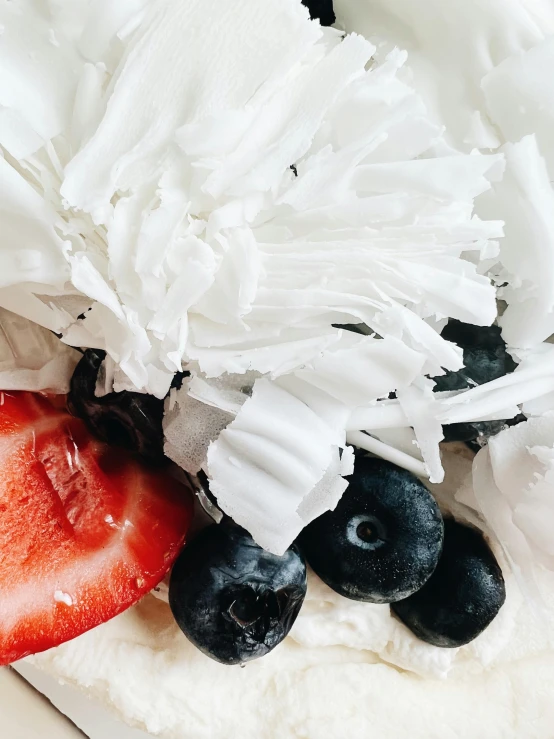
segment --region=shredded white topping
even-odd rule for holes
[[[20,316],[0,308],[0,387],[2,391],[45,391],[56,394],[63,394],[69,392],[69,381],[77,363],[81,356],[79,352],[61,344],[54,334]]]
[[[166,454],[193,475],[204,468],[219,504],[271,551],[283,551],[310,519],[335,506],[353,469],[347,438],[438,482],[443,476],[439,447],[443,424],[515,417],[522,407],[530,416],[554,409],[551,348],[541,343],[554,331],[554,162],[550,82],[536,70],[549,66],[554,46],[544,41],[534,15],[513,3],[498,26],[493,1],[476,40],[483,53],[460,47],[470,15],[461,6],[447,19],[438,13],[445,44],[477,63],[464,66],[464,90],[457,120],[449,114],[447,134],[439,120],[441,107],[459,111],[443,74],[440,105],[423,103],[421,69],[438,68],[438,59],[413,55],[413,84],[407,83],[406,52],[320,26],[298,0],[52,0],[40,14],[32,3],[4,3],[0,7],[0,307],[25,320],[25,341],[31,349],[14,352],[10,340],[3,346],[0,387],[64,391],[77,355],[70,349],[57,351],[47,330],[60,333],[68,346],[104,348],[108,355],[100,393],[128,389],[166,396],[175,373],[187,368],[192,374],[166,400]],[[462,351],[439,335],[448,318],[489,326],[497,317],[497,296],[508,302],[500,323],[513,353],[523,361],[512,375],[467,391],[434,395],[428,378],[462,368]],[[426,30],[406,0],[392,0],[388,12],[409,19],[410,45],[424,44]],[[511,116],[513,98],[522,99],[526,112]],[[8,335],[16,319],[3,311]],[[363,336],[340,327],[362,324]],[[498,152],[470,149],[475,144]]]
[[[536,606],[542,606],[541,594],[535,583],[534,568],[537,563],[549,569],[554,569],[554,549],[551,532],[554,513],[554,499],[552,493],[554,482],[554,413],[550,412],[506,430],[491,439],[488,445],[478,453],[473,466],[473,490],[477,507],[503,546],[524,591]]]

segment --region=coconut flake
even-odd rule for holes
[[[195,475],[207,464],[207,454],[210,443],[216,440],[221,432],[234,418],[233,414],[207,404],[194,398],[189,395],[190,382],[185,380],[180,390],[173,389],[166,401],[163,423],[165,441],[164,446],[164,452],[167,457],[189,473]]]
[[[481,82],[484,76],[507,57],[518,54],[541,42],[545,36],[554,32],[554,10],[549,0],[533,0],[529,3],[518,0],[488,0],[478,3],[450,2],[446,13],[443,0],[426,0],[425,13],[421,13],[421,7],[410,0],[333,0],[338,20],[346,30],[354,29],[370,38],[382,39],[381,43],[386,49],[395,43],[410,49],[411,80],[418,91],[423,92],[437,120],[445,123],[449,139],[461,146],[465,138],[471,146],[492,143],[497,132],[486,116]],[[486,138],[479,129],[475,141],[475,111],[481,111]]]
[[[471,420],[491,418],[496,414],[511,413],[507,418],[517,415],[518,405],[546,395],[554,391],[554,378],[552,372],[554,360],[554,347],[550,344],[543,344],[533,351],[528,353],[514,372],[487,383],[451,396],[441,402],[443,408],[436,417],[444,423],[456,423]]]
[[[426,465],[411,455],[381,441],[366,433],[354,431],[347,432],[347,441],[354,446],[365,450],[394,464],[407,470],[420,477],[429,479],[429,471]]]
[[[39,392],[44,391],[56,394],[68,393],[71,376],[81,355],[76,351],[63,345],[55,335],[18,315],[0,308],[0,388],[7,391],[16,390]]]
[[[61,290],[70,275],[69,268],[65,254],[66,246],[55,230],[57,223],[56,214],[24,178],[4,158],[0,157],[0,226],[2,233],[2,273],[0,277],[0,289],[20,283],[35,283]],[[22,294],[22,314],[25,314],[25,299]]]
[[[27,6],[23,13],[18,3],[3,3],[0,9],[0,19],[3,29],[0,51],[0,108],[3,112],[0,118],[0,143],[16,158],[28,157],[48,141],[67,130],[71,114],[73,97],[82,63],[74,47],[62,36],[57,46],[51,43],[51,27],[43,14]]]
[[[322,478],[303,499],[298,507],[297,511],[305,526],[328,510],[334,510],[348,486],[349,482],[343,478],[352,474],[354,470],[354,453],[352,447],[346,447],[341,455],[338,448],[334,449],[332,453],[333,458]]]
[[[541,605],[541,597],[535,584],[534,571],[537,562],[550,569],[554,569],[554,550],[552,546],[551,523],[554,512],[552,489],[554,482],[554,413],[547,413],[541,418],[535,418],[504,431],[489,440],[489,444],[479,452],[474,461],[473,470],[473,489],[477,503],[488,524],[504,548],[523,589],[532,599],[535,604]]]
[[[223,511],[248,530],[259,544],[277,554],[282,554],[300,532],[311,516],[335,506],[346,485],[340,482],[340,467],[337,448],[333,441],[333,431],[305,404],[283,389],[265,379],[260,379],[255,382],[252,397],[245,403],[235,419],[208,449],[208,464],[211,490]],[[328,475],[318,490],[313,490],[328,471]]]
[[[400,405],[414,430],[419,448],[424,459],[430,481],[434,483],[440,483],[445,478],[440,456],[439,443],[444,437],[441,423],[437,419],[439,405],[432,391],[432,381],[422,378],[418,384],[405,389],[399,390],[397,394]]]
[[[533,46],[525,52],[509,56],[485,76],[482,81],[482,87],[489,115],[503,135],[505,141],[516,142],[529,135],[535,136],[542,156],[546,159],[551,177],[554,176],[554,144],[551,132],[554,124],[554,111],[552,107],[554,96],[554,84],[551,76],[543,72],[554,64],[554,40],[551,36]]]
[[[353,333],[345,332],[340,342],[312,361],[310,366],[294,371],[295,376],[319,388],[346,405],[354,407],[362,402],[368,402],[403,387],[407,387],[420,374],[425,360],[424,356],[410,349],[398,340],[391,337],[380,340],[369,337],[359,337]]]
[[[512,285],[502,292],[509,305],[499,322],[503,330],[503,336],[509,345],[517,347],[530,347],[548,338],[554,331],[554,192],[544,159],[540,155],[535,137],[530,136],[523,139],[519,144],[507,145],[504,149],[508,164],[507,176],[496,192],[502,203],[502,213],[506,219],[506,238],[502,243],[500,259],[511,278]],[[520,247],[523,242],[526,246],[524,256]]]

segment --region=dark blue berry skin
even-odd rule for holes
[[[367,331],[364,324],[333,324],[333,328],[338,328],[343,330],[359,334],[360,335],[367,335]]]
[[[223,664],[230,665],[242,664],[265,655],[281,643],[289,632],[300,610],[306,593],[307,577],[305,561],[296,547],[289,548],[283,556],[276,556],[259,547],[248,533],[228,520],[206,528],[183,550],[172,571],[169,590],[169,602],[176,622],[191,642],[206,655]]]
[[[507,423],[504,419],[494,421],[468,422],[444,425],[443,427],[444,441],[448,442],[452,442],[456,441],[469,443],[474,442],[480,448],[479,440],[487,441],[490,437],[495,435],[507,427]]]
[[[433,378],[436,382],[435,391],[451,391],[464,389],[492,381],[514,371],[517,365],[512,358],[506,351],[506,346],[501,336],[501,329],[497,326],[482,327],[463,323],[452,318],[443,330],[441,336],[446,340],[457,344],[463,351],[464,368],[455,372],[449,371],[444,375]]]
[[[463,349],[464,368],[455,372],[448,371],[445,375],[435,377],[435,391],[451,391],[462,390],[489,382],[514,371],[517,365],[507,351],[498,326],[482,327],[464,323],[451,319],[441,333],[444,339],[455,343]],[[500,432],[506,424],[506,420],[451,424],[443,427],[445,441],[473,441],[480,438],[487,438]]]
[[[84,354],[73,373],[68,400],[68,408],[71,413],[83,420],[93,435],[109,444],[124,447],[136,453],[151,463],[162,464],[166,462],[163,451],[164,438],[162,424],[165,402],[150,395],[126,391],[111,393],[100,398],[94,396],[98,372],[106,354],[101,350],[89,349]]]
[[[336,19],[333,7],[333,0],[302,0],[302,3],[309,9],[311,18],[319,20],[322,26],[329,26],[335,23]]]
[[[436,567],[442,547],[443,523],[441,514],[435,500],[422,482],[409,472],[383,460],[365,456],[356,456],[354,472],[348,488],[334,511],[327,512],[307,526],[301,534],[299,542],[309,564],[324,582],[341,595],[354,600],[376,603],[388,603],[403,599],[422,587]]]
[[[501,570],[492,552],[480,532],[446,518],[443,552],[437,568],[423,588],[405,600],[392,605],[392,610],[397,616],[419,639],[439,647],[455,648],[467,644],[484,631],[497,615],[506,598],[505,585]]]
[[[494,435],[507,428],[512,427],[526,421],[527,417],[523,414],[519,414],[513,418],[502,421],[495,421],[467,424],[467,426],[476,426],[478,433],[477,437],[471,439],[461,438],[452,439],[448,438],[447,430],[464,425],[462,424],[453,424],[443,427],[446,441],[455,440],[464,441],[469,448],[476,453],[482,448],[482,444],[480,440],[487,442],[489,437]]]

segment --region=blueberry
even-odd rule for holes
[[[464,368],[457,371],[449,371],[444,375],[435,377],[435,391],[453,391],[466,389],[492,381],[514,371],[517,365],[507,351],[498,326],[480,327],[451,319],[441,333],[444,339],[455,343],[463,349]],[[485,439],[496,434],[504,428],[506,421],[488,421],[451,424],[444,427],[445,441],[473,441],[479,439]]]
[[[368,331],[365,324],[333,324],[334,328],[342,329],[344,331],[350,332],[362,335],[368,335]]]
[[[451,371],[442,376],[435,377],[435,391],[445,391],[460,390],[489,382],[514,371],[517,365],[507,351],[498,326],[481,327],[463,323],[456,320],[450,320],[440,335],[446,340],[457,344],[463,351],[464,368],[455,372]]]
[[[405,600],[394,604],[391,608],[401,621],[421,640],[440,647],[459,647],[475,639],[494,619],[505,601],[505,585],[501,570],[481,532],[446,518],[443,553],[436,570],[422,589]]]
[[[169,603],[178,625],[191,642],[206,655],[223,664],[232,665],[243,663],[264,656],[282,642],[289,632],[300,610],[306,593],[307,579],[305,561],[295,546],[289,548],[282,557],[272,554],[257,545],[246,531],[227,520],[218,525],[212,525],[205,529],[183,550],[172,571],[169,590]]]
[[[312,522],[302,533],[299,541],[309,563],[316,573],[334,590],[347,598],[374,603],[386,603],[403,599],[423,586],[436,567],[441,551],[443,535],[443,522],[438,506],[425,485],[411,473],[383,460],[364,456],[357,456],[350,484],[335,510],[327,512]]]
[[[487,443],[489,438],[494,435],[507,428],[512,427],[528,420],[525,415],[520,413],[513,418],[502,421],[477,422],[464,424],[451,424],[443,427],[445,437],[445,441],[464,441],[469,448],[476,453]]]
[[[68,400],[68,407],[71,413],[83,420],[93,435],[110,444],[122,446],[135,452],[148,461],[159,464],[165,461],[163,450],[163,433],[162,422],[165,402],[150,395],[126,391],[112,393],[99,398],[95,396],[96,379],[101,365],[106,356],[104,351],[89,349],[84,354],[73,373]]]
[[[329,26],[335,23],[336,19],[333,7],[333,0],[302,0],[302,3],[309,9],[311,18],[319,20],[322,26]]]
[[[480,441],[484,442],[504,429],[507,424],[505,420],[498,420],[494,421],[466,422],[462,423],[450,424],[443,426],[444,441],[448,442],[457,441],[469,443],[472,442],[476,443],[479,448],[481,447]]]

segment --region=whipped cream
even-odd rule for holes
[[[508,597],[496,620],[473,642],[459,649],[441,649],[418,641],[404,625],[392,616],[388,606],[358,603],[339,596],[310,572],[307,598],[289,637],[273,653],[240,669],[219,665],[197,651],[180,632],[161,593],[149,596],[128,612],[65,645],[26,660],[59,678],[86,689],[88,694],[109,703],[125,721],[170,739],[224,739],[238,731],[247,738],[286,736],[308,739],[335,738],[346,730],[355,739],[364,739],[369,728],[385,737],[407,732],[418,738],[440,737],[449,732],[458,739],[484,739],[496,730],[498,737],[546,738],[554,713],[548,696],[554,685],[554,573],[538,567],[534,573],[548,608],[542,613],[533,611],[503,560],[501,550],[494,544],[497,555],[503,563]],[[451,445],[444,456],[448,482],[431,487],[443,510],[474,524],[480,519],[470,505],[472,454],[462,445]]]
[[[167,739],[224,739],[239,735],[249,739],[273,739],[277,736],[298,739],[336,739],[346,733],[354,739],[364,739],[371,731],[383,737],[409,735],[419,739],[439,739],[447,735],[461,739],[485,739],[492,736],[515,739],[544,739],[550,735],[554,714],[551,698],[554,687],[554,664],[551,645],[538,628],[530,628],[529,619],[521,619],[517,626],[518,638],[484,670],[477,659],[460,660],[458,673],[453,671],[447,680],[419,677],[382,661],[375,653],[345,646],[303,647],[290,638],[268,656],[241,669],[221,666],[200,653],[186,640],[175,625],[168,606],[149,596],[141,604],[110,622],[53,651],[33,658],[34,664],[67,683],[79,685],[90,696],[110,705],[124,721]],[[399,656],[410,648],[399,634],[394,649]]]

